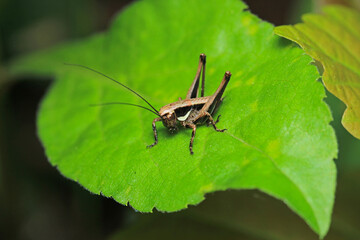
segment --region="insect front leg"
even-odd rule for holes
[[[157,144],[158,142],[157,132],[156,127],[156,122],[161,121],[163,120],[159,117],[157,118],[155,118],[152,123],[152,130],[153,128],[155,142],[152,144],[147,146],[147,148],[151,148]]]
[[[191,154],[195,153],[193,151],[193,143],[196,132],[196,125],[192,123],[188,123],[187,126],[191,128],[192,128],[192,136],[190,142],[189,149]]]
[[[216,121],[215,122],[211,115],[207,112],[205,112],[205,114],[208,118],[211,125],[213,126],[216,131],[221,132],[223,132],[228,129],[219,129],[217,128],[216,124],[219,120],[220,114],[218,117]]]

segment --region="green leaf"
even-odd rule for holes
[[[119,15],[107,33],[45,53],[23,59],[13,65],[13,72],[31,72],[42,73],[46,69],[56,73],[56,79],[41,105],[38,116],[38,131],[50,161],[65,176],[77,181],[91,192],[113,198],[124,205],[128,203],[134,208],[143,212],[149,212],[156,208],[161,211],[176,211],[203,201],[205,193],[228,189],[258,189],[283,201],[303,218],[322,237],[328,231],[334,198],[336,170],[332,159],[337,155],[337,145],[333,129],[329,125],[331,114],[323,99],[325,95],[323,86],[317,80],[319,76],[309,57],[303,54],[301,49],[281,45],[281,39],[273,34],[273,26],[260,20],[249,12],[243,10],[247,7],[238,0],[213,0],[205,2],[198,0],[149,0],[136,2]],[[223,115],[217,127],[229,129],[224,134],[203,126],[198,127],[194,144],[194,155],[189,154],[190,129],[182,129],[176,134],[170,134],[162,125],[158,124],[159,145],[147,150],[145,146],[153,142],[151,123],[155,115],[141,109],[124,106],[88,107],[90,104],[118,101],[146,105],[139,98],[105,78],[80,68],[63,66],[58,62],[70,62],[94,68],[114,78],[136,90],[158,108],[185,96],[195,74],[200,53],[207,53],[206,95],[212,94],[220,83],[225,71],[234,73],[224,95],[225,99],[217,114]],[[34,67],[34,62],[43,65]]]
[[[343,126],[354,136],[360,139],[360,41],[360,13],[354,10],[340,6],[332,6],[324,9],[324,15],[308,14],[303,16],[304,23],[291,26],[282,26],[275,28],[275,33],[291,40],[299,44],[305,51],[309,55],[322,64],[324,71],[322,79],[326,88],[333,94],[346,104],[347,108],[344,113],[342,120]]]

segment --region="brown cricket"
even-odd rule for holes
[[[158,139],[156,126],[156,122],[162,121],[163,125],[172,133],[177,132],[179,123],[186,128],[192,128],[192,134],[189,147],[191,155],[193,152],[193,143],[196,131],[196,125],[207,123],[212,125],[216,131],[223,132],[227,129],[218,129],[216,125],[218,123],[220,114],[215,122],[212,116],[223,100],[222,96],[229,81],[231,76],[229,71],[225,72],[224,76],[219,86],[213,95],[204,97],[205,83],[205,78],[206,54],[200,54],[200,57],[197,71],[195,77],[189,89],[185,99],[178,98],[180,100],[164,106],[158,111],[144,98],[139,94],[125,85],[110,77],[109,77],[102,73],[88,67],[76,64],[66,64],[70,65],[82,67],[95,72],[119,84],[135,94],[148,104],[153,109],[146,108],[146,107],[134,104],[121,102],[113,102],[98,104],[95,106],[103,105],[120,104],[138,107],[148,110],[158,116],[158,117],[153,120],[152,125],[155,142],[147,147],[150,148],[154,146],[158,143]],[[200,98],[198,91],[200,79],[200,75],[202,80]]]

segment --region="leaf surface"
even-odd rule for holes
[[[332,159],[337,155],[337,145],[333,130],[329,124],[332,118],[328,107],[322,100],[325,96],[324,88],[317,80],[319,76],[309,57],[303,54],[301,49],[281,45],[281,39],[273,34],[273,26],[260,20],[248,11],[242,11],[247,7],[238,0],[212,0],[207,2],[190,0],[150,0],[138,2],[130,6],[118,16],[107,33],[26,58],[13,63],[13,73],[29,72],[42,74],[52,70],[56,75],[56,79],[40,107],[38,118],[38,131],[50,161],[65,176],[78,182],[91,192],[113,198],[123,204],[129,204],[141,212],[150,212],[154,208],[164,211],[177,211],[202,201],[205,193],[228,189],[258,189],[283,201],[304,219],[322,237],[328,231],[334,198],[336,170]],[[158,126],[159,144],[151,149],[144,148],[153,142],[152,119],[156,116],[147,111],[127,106],[89,107],[89,104],[119,101],[146,105],[138,98],[118,85],[94,73],[75,67],[63,66],[58,62],[68,62],[85,65],[98,70],[126,84],[137,91],[158,108],[184,97],[194,78],[200,53],[207,53],[205,95],[211,95],[220,83],[225,71],[231,71],[233,75],[224,94],[225,98],[217,114],[223,115],[217,127],[229,129],[224,133],[215,132],[211,127],[199,126],[194,143],[194,155],[189,154],[190,129],[182,129],[176,134],[170,134],[160,122]]]
[[[346,104],[347,108],[344,113],[342,120],[343,126],[354,136],[360,139],[360,13],[354,10],[341,6],[333,6],[324,8],[324,15],[310,14],[303,15],[303,23],[292,26],[281,26],[275,28],[275,33],[291,40],[299,44],[305,51],[309,55],[322,64],[324,72],[322,77],[325,87],[333,94]]]

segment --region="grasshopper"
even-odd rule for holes
[[[178,130],[178,125],[192,129],[192,134],[189,146],[190,153],[193,154],[193,146],[197,125],[206,123],[210,126],[210,123],[217,132],[223,132],[227,129],[218,129],[216,125],[219,122],[220,114],[215,122],[212,116],[223,100],[222,96],[229,81],[231,76],[229,71],[225,72],[224,76],[219,86],[213,95],[204,97],[205,83],[205,78],[206,54],[200,54],[199,63],[195,77],[188,91],[185,99],[178,98],[180,100],[164,106],[158,111],[144,98],[138,93],[114,79],[106,75],[88,67],[76,64],[65,64],[82,67],[97,73],[111,80],[132,92],[149,105],[153,109],[146,108],[146,107],[134,104],[121,102],[113,102],[97,104],[95,106],[103,105],[118,104],[128,105],[143,108],[159,116],[152,121],[152,127],[155,140],[153,144],[147,146],[147,148],[151,148],[158,144],[158,138],[156,126],[156,122],[162,121],[163,125],[168,129],[171,134]],[[202,80],[201,87],[201,95],[199,98],[198,87],[199,89],[200,75]]]

